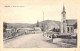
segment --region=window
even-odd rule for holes
[[[67,27],[67,31],[69,34],[69,27]]]
[[[71,32],[73,32],[73,28],[71,26]]]

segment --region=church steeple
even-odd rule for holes
[[[62,13],[62,22],[64,22],[65,24],[66,20],[66,15],[65,6],[63,4],[63,9],[61,15]]]
[[[66,29],[67,31],[66,27],[67,23],[66,22],[66,15],[65,6],[63,4],[63,8],[61,14],[62,14],[62,18],[61,29],[61,33],[66,33]]]
[[[65,6],[63,4],[63,8],[62,15],[63,17],[67,17],[66,16]]]
[[[65,11],[65,6],[63,4],[63,11]]]

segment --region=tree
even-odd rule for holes
[[[56,30],[54,27],[53,29],[54,33]]]
[[[37,21],[36,27],[39,27],[39,22]]]
[[[60,32],[60,29],[56,29],[56,32]]]
[[[42,31],[44,31],[44,25],[42,25],[41,28]]]
[[[6,22],[3,22],[3,32],[6,32],[7,24]]]
[[[73,25],[75,30],[77,27],[77,22]]]

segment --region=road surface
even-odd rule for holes
[[[15,38],[4,41],[4,44],[3,44],[5,48],[69,48],[73,47],[73,48],[77,47],[76,40],[77,39],[66,39],[58,38],[54,38],[52,42],[52,40],[49,39],[51,38],[44,37],[43,34],[30,34],[26,35],[28,34],[23,34],[23,35],[16,37]]]
[[[58,47],[56,45],[51,43],[47,42],[43,36],[41,35],[43,34],[29,34],[27,35],[23,35],[9,40],[5,41],[4,42],[4,47],[9,48],[49,48]]]

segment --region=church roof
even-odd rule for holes
[[[66,20],[68,26],[69,24],[70,26],[75,24],[76,22],[77,24],[77,20],[75,19],[68,19],[70,20]]]

